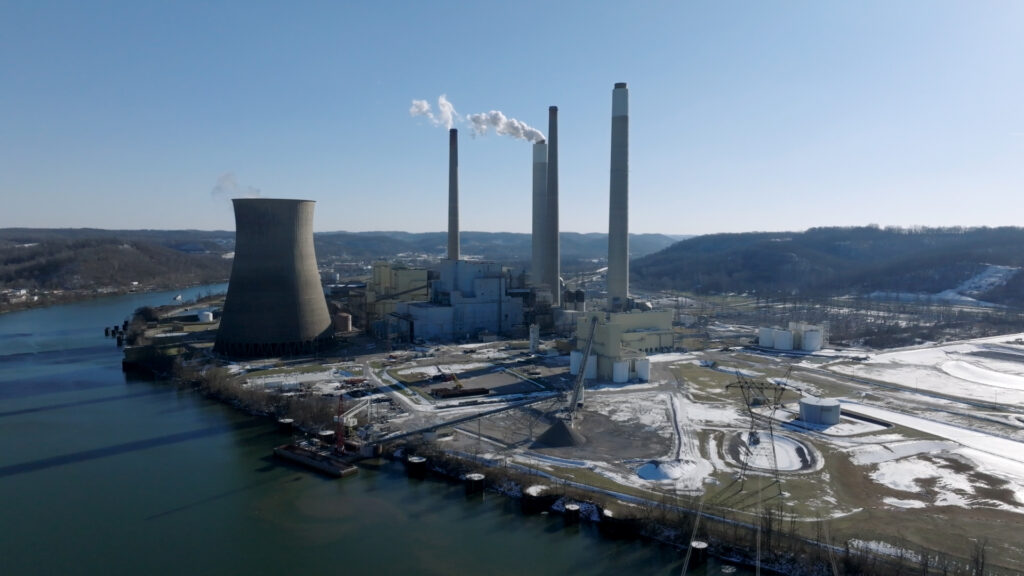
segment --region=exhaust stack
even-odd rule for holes
[[[548,154],[547,163],[546,194],[546,247],[544,284],[547,284],[551,291],[553,306],[559,306],[561,297],[560,280],[559,216],[558,187],[558,151],[557,106],[549,106],[549,113]]]
[[[449,129],[450,138],[449,157],[449,192],[448,215],[448,260],[460,260],[459,225],[458,186],[458,136],[457,129]]]
[[[532,201],[532,252],[531,271],[532,283],[536,285],[543,284],[546,270],[545,255],[545,240],[546,236],[545,219],[548,160],[548,147],[545,140],[541,140],[533,144],[533,178]]]
[[[629,245],[628,234],[628,140],[629,136],[628,95],[627,83],[615,83],[613,93],[610,174],[609,235],[608,268],[607,276],[608,306],[609,311],[622,311],[628,307]]]

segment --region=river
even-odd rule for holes
[[[167,304],[177,292],[126,295],[0,316],[0,492],[4,496],[0,518],[0,571],[4,574],[257,574],[290,573],[399,574],[680,574],[683,559],[679,551],[647,542],[603,540],[591,525],[564,527],[560,516],[523,516],[514,502],[491,493],[468,499],[460,487],[439,481],[407,479],[400,465],[383,460],[344,480],[329,479],[273,460],[270,449],[283,440],[273,425],[164,382],[128,378],[120,370],[121,353],[102,328],[119,322],[139,306]],[[181,291],[186,300],[224,285]]]

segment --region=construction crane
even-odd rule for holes
[[[570,422],[574,421],[578,409],[582,407],[583,401],[584,382],[586,377],[586,369],[592,349],[597,323],[597,317],[591,317],[590,328],[588,339],[586,343],[574,385],[572,394],[568,409],[568,417]]]

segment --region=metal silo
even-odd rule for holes
[[[314,202],[305,200],[251,198],[233,200],[236,223],[236,246],[231,276],[214,351],[230,356],[245,357],[261,357],[312,353],[333,339],[333,329],[317,269],[312,230]]]

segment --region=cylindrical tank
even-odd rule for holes
[[[651,364],[649,358],[637,359],[635,365],[638,380],[646,382],[650,380],[650,371]]]
[[[421,478],[425,477],[427,470],[427,459],[421,456],[411,455],[406,458],[406,469],[409,476],[416,478]]]
[[[823,344],[821,331],[817,330],[807,330],[803,332],[802,346],[802,350],[811,352],[821,350]]]
[[[629,361],[617,361],[613,363],[612,381],[616,383],[624,383],[628,381],[629,377]]]
[[[352,317],[349,313],[340,312],[335,314],[333,319],[334,325],[335,332],[351,332],[353,329]]]
[[[201,323],[208,323],[213,322],[214,316],[211,311],[203,311],[198,313],[198,321]]]
[[[805,397],[800,399],[800,419],[804,422],[809,424],[824,425],[833,425],[839,423],[841,414],[841,406],[838,399],[828,398]]]
[[[465,493],[468,495],[478,493],[483,491],[485,482],[485,475],[480,473],[471,473],[465,475],[464,479],[465,485]]]
[[[582,351],[574,350],[570,352],[570,374],[576,376],[579,372],[583,355]]]
[[[579,522],[580,518],[580,505],[575,503],[570,503],[564,505],[564,520],[566,524],[574,524]]]
[[[767,348],[774,348],[774,330],[769,327],[760,327],[758,334],[758,345]]]
[[[215,345],[215,351],[229,356],[248,357],[264,357],[312,353],[333,339],[333,331],[325,297],[320,284],[313,241],[313,216],[314,202],[305,200],[246,198],[233,200],[236,220],[236,244],[231,276]]]
[[[790,330],[774,329],[773,332],[773,348],[779,350],[793,350],[793,334]]]
[[[532,485],[523,490],[522,507],[523,512],[527,514],[533,514],[542,512],[550,505],[554,498],[550,493],[549,486],[543,485]]]

